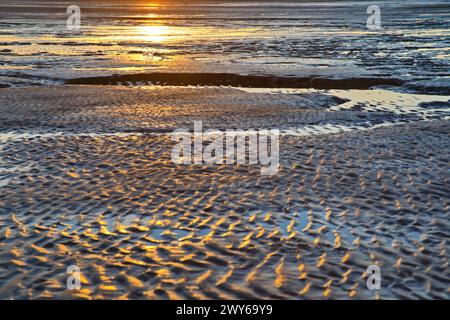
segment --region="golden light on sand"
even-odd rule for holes
[[[146,40],[156,42],[161,42],[167,40],[172,33],[173,33],[170,27],[169,26],[161,25],[144,25],[146,26],[141,26],[139,27],[139,31],[140,35],[146,39]]]
[[[368,3],[348,1],[269,1],[107,0],[79,1],[79,6],[38,0],[39,5],[26,5],[26,1],[0,0],[0,300],[82,299],[89,300],[224,300],[220,314],[267,316],[277,313],[270,301],[251,305],[228,300],[343,300],[450,299],[447,252],[449,231],[448,164],[450,157],[450,82],[447,76],[450,55],[450,28],[444,26],[449,16],[442,5],[396,1],[383,2],[378,18],[370,21]],[[211,307],[195,307],[189,302],[176,308],[176,315],[208,317]]]

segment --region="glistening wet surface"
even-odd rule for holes
[[[3,0],[0,5],[0,85],[22,86],[27,85],[50,84],[66,79],[93,76],[108,76],[115,74],[162,72],[208,73],[223,72],[238,74],[255,74],[333,78],[373,77],[400,78],[409,81],[434,79],[438,82],[448,80],[449,38],[448,18],[449,6],[448,1],[382,1],[377,4],[381,11],[381,30],[367,29],[368,6],[374,4],[365,1],[311,2],[254,1],[250,2],[230,1],[172,1],[168,3],[141,1],[84,1],[78,4],[81,10],[81,32],[73,32],[67,29],[67,8],[75,3],[68,1],[15,1]]]
[[[386,103],[392,96],[360,91],[257,93],[228,88],[215,88],[88,86],[65,86],[48,88],[1,89],[0,210],[0,298],[85,298],[162,299],[273,298],[278,299],[329,298],[449,298],[448,240],[449,236],[449,123],[436,113],[420,113],[431,104],[441,106],[434,111],[444,110],[442,96],[403,96],[405,104],[396,103],[403,113]],[[202,120],[206,128],[224,129],[279,128],[283,133],[280,138],[280,171],[275,176],[262,176],[258,165],[175,165],[170,158],[174,143],[168,133],[181,125],[191,129],[194,120]],[[368,265],[379,265],[382,277],[381,290],[369,290],[366,286]],[[66,289],[67,267],[77,265],[82,273],[80,290]]]

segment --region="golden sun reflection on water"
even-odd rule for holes
[[[190,40],[201,41],[209,41],[217,39],[228,39],[248,37],[260,30],[257,28],[224,29],[213,27],[187,27],[167,25],[141,25],[136,27],[132,32],[134,40],[141,40],[155,42],[178,42]]]
[[[175,36],[182,30],[174,30],[179,28],[175,28],[163,25],[145,25],[143,26],[139,26],[137,31],[137,35],[148,41],[157,42],[163,42],[169,39],[171,35]]]

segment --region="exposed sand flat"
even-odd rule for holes
[[[0,152],[0,239],[0,298],[202,298],[206,299],[221,298],[449,298],[448,244],[449,232],[449,174],[450,126],[447,120],[425,120],[418,114],[399,114],[385,110],[329,110],[346,101],[329,95],[287,95],[257,94],[222,88],[144,88],[66,86],[50,88],[4,89],[0,91],[0,132],[4,133]],[[280,172],[272,177],[262,177],[258,166],[215,165],[185,166],[173,164],[169,159],[173,143],[166,133],[180,126],[191,128],[194,120],[203,120],[205,128],[286,128],[314,125],[360,126],[366,129],[307,136],[282,135],[280,143]],[[365,271],[370,264],[379,264],[382,275],[382,289],[377,293],[366,288]],[[66,290],[66,268],[74,263],[82,270],[82,290]],[[398,124],[372,129],[372,125],[387,121]]]

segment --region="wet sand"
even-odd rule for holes
[[[0,299],[46,298],[203,299],[259,298],[290,299],[323,298],[351,299],[362,298],[449,298],[448,240],[449,236],[449,122],[442,117],[428,117],[420,112],[395,112],[395,108],[378,109],[376,101],[359,100],[359,107],[350,105],[351,92],[309,92],[290,94],[251,93],[229,88],[150,87],[130,88],[115,86],[62,86],[44,88],[0,89]],[[283,130],[280,142],[280,172],[273,177],[261,176],[258,166],[214,165],[185,166],[173,164],[169,158],[173,143],[167,133],[178,127],[192,128],[193,120],[202,120],[205,128],[278,128]],[[373,264],[380,265],[382,278],[381,291],[366,289],[366,267]],[[68,290],[66,268],[75,264],[81,268],[81,290]],[[415,97],[427,109],[429,101]]]

